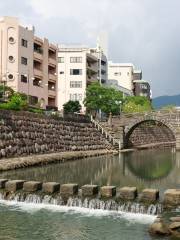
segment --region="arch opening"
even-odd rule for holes
[[[168,126],[160,121],[154,120],[145,120],[136,124],[129,130],[125,136],[125,148],[144,148],[162,146],[175,147],[176,145],[176,139],[173,130]]]

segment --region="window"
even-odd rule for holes
[[[127,76],[129,76],[129,74],[131,73],[127,72]]]
[[[23,57],[21,57],[21,64],[26,65],[27,65],[27,58]]]
[[[34,96],[29,96],[29,104],[32,105],[36,105],[38,102],[38,97]]]
[[[11,44],[15,43],[15,39],[13,37],[9,37],[9,41]]]
[[[27,48],[28,47],[28,43],[27,40],[23,39],[21,39],[21,44],[22,46]]]
[[[62,71],[60,71],[61,76],[63,74],[65,73]]]
[[[82,94],[70,94],[70,100],[75,101],[81,101],[82,99]]]
[[[120,77],[121,73],[122,72],[115,72],[114,75],[117,76],[119,75]]]
[[[147,89],[147,85],[143,84],[141,84],[140,87],[142,89]]]
[[[82,75],[82,69],[70,69],[70,75]]]
[[[82,57],[71,57],[70,60],[71,63],[82,63]]]
[[[9,61],[12,62],[14,62],[14,58],[11,54],[9,57]]]
[[[58,63],[64,63],[64,57],[58,57]]]
[[[8,77],[9,80],[13,80],[14,78],[13,74],[9,74]]]
[[[22,75],[21,76],[21,82],[27,83],[28,82],[27,77],[28,76]]]
[[[70,81],[70,88],[82,88],[82,81]]]

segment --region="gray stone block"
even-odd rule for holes
[[[168,189],[164,194],[164,203],[168,205],[173,206],[180,205],[180,189]]]
[[[116,195],[116,187],[114,186],[104,186],[100,188],[101,197],[112,197]]]
[[[146,202],[153,202],[157,200],[158,200],[159,196],[159,190],[157,189],[144,189],[142,192],[140,200]]]
[[[126,200],[134,200],[137,196],[137,188],[135,187],[124,187],[120,189],[119,192],[120,195],[119,195],[121,199]]]
[[[62,186],[61,184],[60,192],[61,194],[66,195],[76,195],[78,192],[78,184],[63,184]]]
[[[85,185],[83,186],[82,187],[82,195],[86,197],[96,195],[98,194],[98,185]]]
[[[23,186],[23,190],[27,192],[34,192],[42,189],[42,183],[37,181],[28,181],[26,182],[25,182]]]
[[[8,180],[5,184],[5,189],[8,191],[17,192],[15,191],[19,190],[23,188],[23,185],[25,181],[23,180],[10,180],[9,182]]]
[[[53,193],[59,191],[60,189],[60,184],[55,182],[45,182],[47,183],[43,183],[42,188],[43,192],[49,193]]]

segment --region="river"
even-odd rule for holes
[[[0,240],[31,240],[35,239],[52,240],[60,239],[71,240],[102,240],[118,239],[122,240],[131,239],[135,240],[152,239],[147,232],[149,225],[155,218],[155,216],[118,212],[68,207],[42,204],[22,203],[0,200]],[[24,169],[20,169],[15,171],[4,172],[0,174],[0,178],[33,180],[50,181],[56,181],[62,183],[76,182],[80,185],[91,183],[102,185],[131,186],[137,186],[139,190],[149,187],[160,189],[161,193],[168,188],[180,188],[180,153],[176,152],[172,149],[166,149],[164,150],[154,150],[140,151],[128,153],[124,153],[116,156],[105,156],[82,159],[64,163]]]

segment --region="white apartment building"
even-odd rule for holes
[[[106,83],[107,79],[107,61],[106,57],[103,52],[100,48],[90,48],[82,46],[70,46],[60,45],[58,52],[58,109],[61,110],[63,109],[63,105],[70,100],[78,100],[82,107],[82,112],[85,112],[85,107],[83,103],[86,95],[86,89],[88,85],[94,81],[98,81],[102,84]]]
[[[120,90],[126,95],[133,95],[134,84],[133,83],[134,80],[140,80],[142,77],[142,71],[140,70],[136,70],[133,64],[131,63],[114,63],[110,61],[108,63],[108,85],[111,85]]]
[[[52,44],[46,39],[42,39],[35,36],[35,32],[34,27],[30,26],[24,26],[19,22],[18,18],[12,17],[2,17],[0,20],[0,82],[12,88],[16,91],[27,94],[29,97],[29,101],[30,105],[35,105],[39,104],[42,108],[46,108],[46,106],[55,107],[57,104],[56,88],[57,82],[57,46]]]

